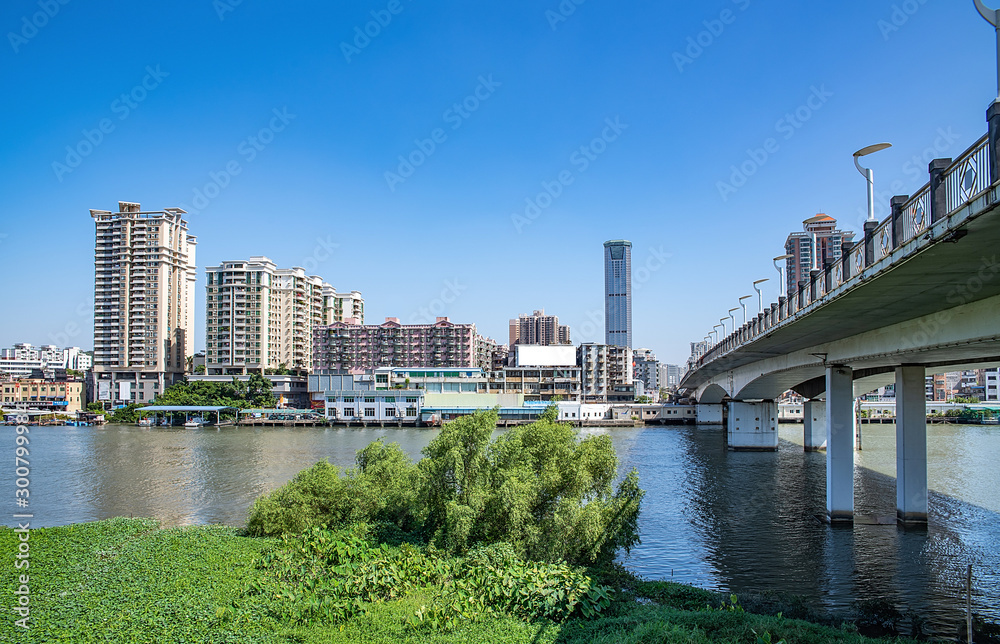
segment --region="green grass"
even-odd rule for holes
[[[0,642],[254,643],[289,642],[414,643],[607,644],[651,642],[767,642],[824,642],[871,643],[855,633],[786,618],[706,608],[720,599],[715,594],[678,584],[640,581],[619,570],[598,575],[598,581],[618,589],[617,599],[601,618],[556,624],[544,621],[529,623],[509,617],[489,617],[477,622],[462,622],[452,631],[413,630],[405,620],[434,599],[434,588],[420,588],[400,599],[367,605],[367,612],[339,623],[313,623],[295,628],[273,616],[262,596],[246,592],[254,582],[268,583],[259,562],[265,553],[281,546],[278,540],[243,537],[232,527],[159,528],[155,520],[115,519],[101,522],[33,530],[30,539],[31,628],[26,631],[15,626],[11,600],[19,572],[9,563],[0,568],[0,585],[4,590],[0,613]],[[0,557],[11,562],[19,540],[12,529],[0,529]]]

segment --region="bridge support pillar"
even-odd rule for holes
[[[723,405],[721,404],[696,404],[696,420],[697,424],[723,424]]]
[[[739,402],[729,402],[728,431],[728,447],[735,451],[777,451],[778,446],[777,417],[777,404],[773,401],[764,401],[755,403]]]
[[[904,366],[896,368],[896,420],[897,482],[897,519],[904,524],[921,524],[927,522],[927,452],[925,370],[924,366]]]
[[[805,401],[803,412],[804,434],[804,451],[818,451],[824,448],[827,440],[826,415],[826,402],[817,400]]]
[[[854,510],[854,433],[853,410],[854,404],[853,381],[853,371],[850,367],[840,366],[829,366],[826,370],[826,425],[828,433],[827,448],[827,512],[830,522],[852,522]]]

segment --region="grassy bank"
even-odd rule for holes
[[[359,541],[317,530],[309,541],[244,537],[234,528],[206,527],[160,529],[154,520],[118,519],[35,531],[30,532],[30,567],[26,572],[6,564],[0,572],[4,593],[0,642],[450,642],[571,643],[654,642],[873,642],[853,632],[782,617],[750,614],[713,593],[666,582],[644,582],[616,570],[606,573],[506,561],[458,559],[427,548]],[[23,573],[29,573],[31,628],[25,631],[14,625],[13,594]],[[18,548],[18,536],[12,529],[1,529],[0,552],[10,562]],[[597,589],[609,586],[610,600],[603,602]],[[492,582],[481,570],[500,570]],[[594,608],[587,618],[582,607],[589,601]],[[554,619],[531,618],[543,611]],[[569,588],[559,600],[548,597]]]

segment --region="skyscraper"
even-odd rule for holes
[[[604,243],[605,284],[605,310],[606,344],[631,348],[632,340],[631,257],[631,242],[624,240],[612,240]]]
[[[815,267],[822,269],[827,261],[834,262],[842,258],[842,245],[853,240],[854,232],[838,230],[835,219],[822,213],[803,221],[803,232],[793,232],[786,238],[785,253],[793,256],[787,260],[786,280],[789,294],[796,293],[799,281],[808,280],[815,261]]]
[[[94,347],[95,397],[116,406],[150,399],[184,376],[187,356],[193,352],[195,281],[195,237],[188,234],[183,209],[171,208],[160,211],[142,212],[139,203],[119,202],[119,212],[90,210],[96,225],[95,271]]]

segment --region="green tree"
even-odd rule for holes
[[[87,404],[86,411],[94,413],[104,413],[104,407],[102,403],[96,402],[92,402]]]
[[[651,404],[653,401],[651,397],[646,395],[636,397],[635,402],[637,404]]]
[[[250,377],[249,381],[245,384],[245,393],[244,395],[249,407],[256,408],[273,408],[277,406],[277,401],[273,394],[273,386],[271,382],[258,373],[253,373]]]
[[[113,424],[135,424],[138,420],[138,414],[136,410],[138,406],[134,403],[130,403],[125,406],[115,410],[110,417],[109,422]]]

